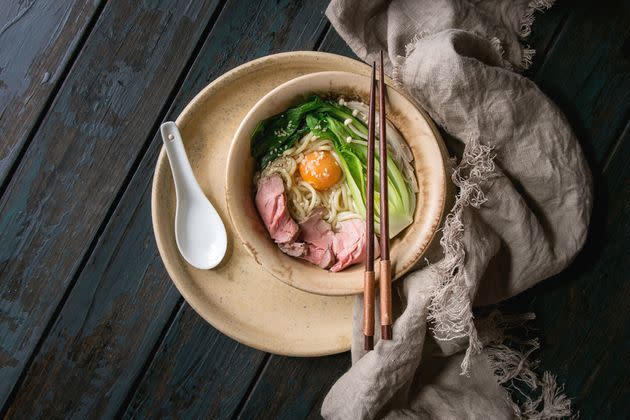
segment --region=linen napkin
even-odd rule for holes
[[[533,82],[517,73],[531,63],[534,51],[521,45],[521,40],[529,34],[536,10],[551,7],[551,1],[497,0],[332,0],[326,13],[334,27],[358,56],[370,64],[382,49],[388,53],[386,69],[447,134],[447,143],[456,156],[451,178],[457,190],[453,207],[447,215],[440,235],[441,256],[432,258],[430,264],[394,284],[400,296],[398,307],[401,313],[394,325],[394,341],[378,341],[373,352],[362,351],[362,297],[356,299],[352,353],[353,365],[331,389],[322,406],[322,416],[332,419],[391,418],[551,418],[571,415],[570,401],[561,391],[550,372],[538,377],[528,356],[539,346],[537,341],[506,340],[506,330],[534,316],[507,317],[495,312],[485,319],[474,319],[472,306],[492,304],[512,296],[561,271],[570,263],[585,241],[592,203],[592,180],[579,144],[564,116]],[[533,394],[539,397],[520,397],[520,403],[512,402],[511,393]]]

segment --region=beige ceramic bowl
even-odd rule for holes
[[[367,104],[369,96],[369,78],[351,73],[330,71],[310,74],[293,79],[279,86],[260,99],[243,120],[235,135],[228,157],[226,177],[226,201],[231,220],[241,242],[257,262],[278,279],[292,286],[305,291],[325,295],[345,295],[361,293],[363,289],[363,265],[357,264],[338,273],[329,272],[302,260],[283,254],[270,237],[255,208],[253,179],[255,162],[250,155],[250,136],[259,121],[281,112],[302,100],[310,94],[317,93],[360,97]],[[393,278],[398,278],[417,264],[433,238],[441,220],[445,204],[446,186],[445,166],[439,138],[431,126],[426,115],[392,86],[388,86],[387,101],[387,117],[396,126],[412,149],[419,190],[413,223],[391,242],[391,254]]]

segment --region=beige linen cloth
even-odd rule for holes
[[[335,28],[360,58],[371,63],[382,49],[388,53],[387,70],[447,133],[450,148],[458,156],[451,174],[458,193],[441,232],[441,255],[431,258],[431,264],[396,283],[399,315],[394,325],[394,341],[379,341],[371,353],[362,351],[362,298],[358,298],[355,310],[352,368],[333,385],[322,406],[322,416],[331,419],[393,418],[486,419],[515,418],[552,418],[571,415],[570,403],[549,372],[538,378],[528,355],[539,346],[536,340],[520,341],[514,336],[506,340],[506,330],[532,316],[505,317],[496,312],[483,319],[474,319],[472,307],[495,303],[512,296],[561,271],[569,264],[585,241],[592,203],[592,186],[590,173],[577,140],[561,112],[531,81],[517,73],[531,63],[533,51],[521,45],[521,40],[529,34],[534,12],[550,6],[550,1],[486,0],[333,0],[326,13]],[[531,396],[512,403],[511,396],[520,391]]]

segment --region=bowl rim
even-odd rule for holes
[[[293,287],[306,292],[322,295],[333,296],[343,296],[359,294],[363,291],[353,287],[341,286],[333,289],[316,287],[302,282],[289,281],[269,267],[265,258],[260,259],[259,254],[246,237],[243,226],[235,221],[234,207],[234,198],[231,193],[231,184],[229,174],[233,171],[234,157],[237,147],[238,139],[245,135],[243,131],[248,123],[264,104],[272,97],[291,86],[314,78],[341,75],[369,79],[369,77],[361,74],[344,71],[323,71],[303,75],[284,82],[267,93],[256,102],[242,119],[232,139],[227,156],[225,181],[226,203],[229,218],[240,242],[259,265],[275,278]],[[412,257],[408,258],[405,265],[396,269],[396,273],[392,277],[392,281],[400,278],[418,264],[438,233],[438,228],[444,217],[447,191],[446,160],[448,155],[441,136],[432,120],[417,102],[404,91],[399,90],[391,78],[386,77],[386,84],[389,90],[393,90],[417,112],[428,126],[432,134],[440,155],[439,164],[442,181],[439,187],[439,199],[437,216],[424,236],[426,237]],[[296,262],[310,264],[301,260],[296,258]],[[327,270],[322,269],[322,275],[326,274]],[[309,92],[305,91],[301,93],[305,95]]]

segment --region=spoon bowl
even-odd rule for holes
[[[217,212],[205,195],[195,178],[184,148],[180,132],[174,122],[166,122],[161,125],[160,130],[168,157],[175,184],[176,198],[175,235],[178,248],[181,254],[189,264],[199,269],[212,269],[222,261],[227,249],[227,236],[224,224]]]

